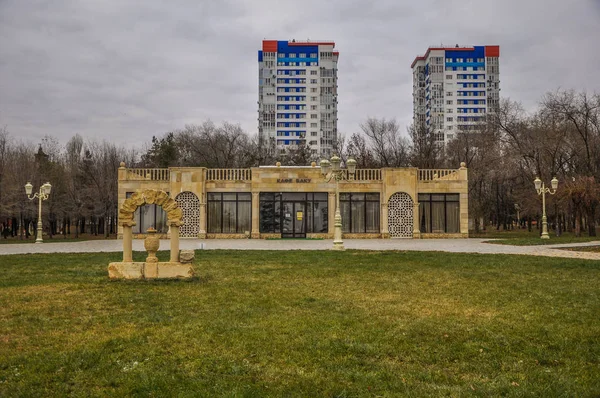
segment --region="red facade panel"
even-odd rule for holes
[[[262,47],[263,52],[277,52],[278,45],[277,40],[263,40],[263,49]]]
[[[424,56],[417,56],[411,65],[411,68],[413,68],[417,61],[422,60],[426,59],[425,58]]]
[[[494,46],[485,46],[485,57],[498,57],[500,56],[500,52],[499,47],[498,45]]]

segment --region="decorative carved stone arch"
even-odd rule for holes
[[[181,237],[198,238],[200,231],[200,201],[197,195],[189,191],[185,191],[178,194],[175,198],[176,201],[182,211],[182,225],[180,229]]]
[[[410,195],[404,192],[397,192],[390,196],[388,203],[388,226],[389,236],[393,238],[413,238],[414,217],[413,210],[414,209],[413,200]]]
[[[136,225],[134,218],[134,214],[138,207],[148,204],[155,204],[161,206],[163,210],[167,213],[168,224],[171,229],[171,236],[170,241],[171,245],[170,252],[170,262],[178,262],[179,250],[179,228],[182,224],[181,218],[183,214],[176,201],[170,197],[165,191],[148,189],[147,190],[134,192],[131,197],[125,200],[119,211],[119,224],[123,226],[123,262],[132,262],[132,227]]]

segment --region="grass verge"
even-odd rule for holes
[[[408,252],[326,251],[197,251],[197,278],[189,281],[108,281],[107,263],[120,260],[121,253],[2,256],[0,263],[0,396],[128,396],[132,395],[231,396],[598,396],[600,392],[600,264],[591,261],[523,256]],[[145,253],[135,253],[136,260],[142,260]]]
[[[594,252],[600,253],[600,245],[596,246],[579,246],[575,247],[561,248],[561,250],[575,251]]]
[[[471,238],[486,239],[495,239],[486,241],[485,243],[499,244],[521,246],[550,245],[559,244],[578,243],[596,241],[600,241],[600,230],[598,230],[598,236],[590,236],[584,235],[577,237],[571,232],[565,232],[559,237],[555,235],[554,231],[549,234],[550,239],[541,239],[539,231],[534,229],[531,233],[524,229],[516,229],[518,230],[500,231],[492,231],[477,234],[473,233],[469,234]]]

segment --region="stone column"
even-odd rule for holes
[[[170,262],[173,263],[179,262],[179,228],[181,224],[181,221],[176,220],[172,221],[169,221],[171,231],[170,244]]]
[[[413,202],[413,238],[421,238],[420,226],[419,219],[419,203],[417,202]]]
[[[251,217],[252,222],[251,229],[252,227],[251,234],[251,239],[259,239],[260,237],[259,219],[260,213],[259,192],[252,192]]]
[[[328,196],[328,233],[329,237],[333,237],[335,228],[335,218],[336,200],[336,196],[335,192],[330,192]]]
[[[206,237],[206,226],[207,222],[206,207],[206,203],[202,201],[201,201],[199,205],[200,220],[198,221],[200,222],[198,238],[203,239],[207,238]],[[204,195],[202,195],[202,200],[204,200]]]
[[[385,239],[389,238],[388,217],[388,203],[386,202],[381,204],[381,230],[382,238]]]
[[[132,221],[128,222],[122,222],[123,232],[123,262],[129,262],[129,263],[133,262],[132,255],[132,226],[137,225]]]

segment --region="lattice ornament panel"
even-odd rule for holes
[[[182,210],[183,215],[182,220],[183,224],[180,228],[180,237],[198,237],[200,226],[200,202],[197,196],[191,192],[183,192],[178,194],[175,199]]]
[[[400,192],[392,195],[388,203],[388,228],[390,237],[407,238],[412,238],[413,234],[413,199],[406,193]]]

